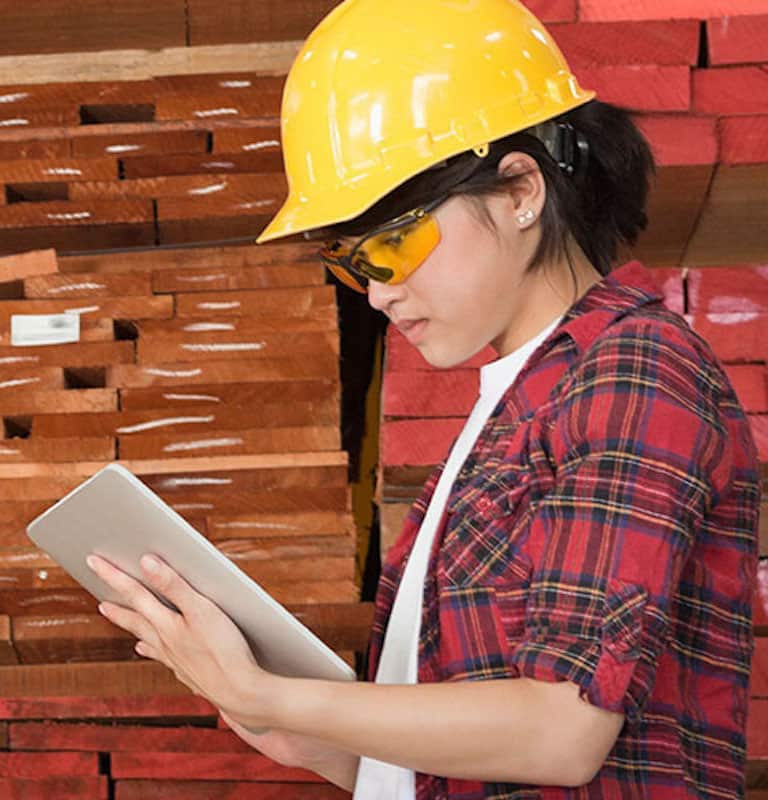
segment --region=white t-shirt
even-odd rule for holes
[[[453,483],[488,418],[529,357],[559,323],[559,317],[533,338],[506,356],[483,366],[480,370],[480,393],[475,405],[451,451],[417,535],[394,601],[378,666],[375,682],[385,684],[417,684],[417,660],[422,608],[423,587],[434,537]],[[361,757],[353,800],[415,800],[415,776],[412,770],[365,757]]]

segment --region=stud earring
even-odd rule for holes
[[[532,209],[527,209],[523,214],[518,215],[517,220],[521,225],[534,219],[535,218],[535,214]]]

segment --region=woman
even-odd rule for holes
[[[233,623],[158,559],[145,557],[146,578],[182,612],[171,611],[122,572],[95,558],[93,569],[126,597],[126,605],[103,604],[103,614],[139,637],[138,652],[167,664],[194,691],[210,699],[237,733],[277,761],[309,767],[364,800],[427,798],[742,798],[759,490],[756,452],[744,413],[711,349],[675,314],[666,310],[647,269],[637,261],[617,265],[617,253],[646,227],[645,202],[653,162],[647,144],[625,113],[582,90],[542,25],[514,0],[346,0],[311,35],[288,76],[283,105],[283,144],[291,195],[259,241],[302,233],[326,241],[322,258],[338,278],[367,296],[437,368],[458,365],[490,343],[500,357],[482,369],[480,398],[448,458],[431,476],[383,567],[371,645],[369,683],[345,684],[281,678],[262,671]]]

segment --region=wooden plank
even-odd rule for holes
[[[678,19],[690,18],[704,20],[711,17],[722,16],[763,14],[768,13],[768,0],[579,0],[579,18],[584,21]]]
[[[721,150],[721,160],[723,164],[765,164],[768,160],[768,114],[762,115],[747,115],[732,117],[725,117],[720,120]]]
[[[768,315],[764,314],[736,313],[728,312],[720,314],[711,312],[707,314],[688,315],[689,325],[709,343],[720,360],[729,363],[751,362],[758,360],[768,360],[768,349],[765,338],[765,331],[768,324]]]
[[[261,199],[273,199],[282,200],[287,194],[286,179],[281,173],[256,173],[228,174],[214,173],[198,175],[163,176],[128,180],[102,180],[73,183],[69,188],[69,196],[72,200],[121,198],[137,198],[210,197],[218,201],[230,195],[236,198],[248,193]]]
[[[118,407],[117,389],[81,389],[79,390],[31,391],[23,390],[11,393],[0,394],[0,414],[11,415],[49,413],[103,413],[117,411]]]
[[[740,313],[747,312],[768,313],[768,264],[755,266],[718,266],[714,269],[688,269],[686,273],[686,285],[688,300],[688,313]]]
[[[109,81],[84,81],[76,79],[62,82],[61,75],[71,75],[67,72],[61,72],[56,81],[18,83],[18,74],[12,84],[0,86],[0,101],[5,107],[13,109],[22,106],[43,108],[54,106],[79,108],[81,106],[129,106],[133,104],[147,105],[153,103],[156,89],[153,81],[120,79]],[[0,61],[14,61],[6,57]]]
[[[156,108],[156,120],[166,120],[256,118],[262,117],[269,118],[280,117],[283,79],[274,77],[261,80],[253,89],[245,90],[236,88],[210,89],[206,91],[204,85],[181,93],[158,94]]]
[[[756,63],[768,61],[768,14],[760,15],[741,16],[730,15],[707,20],[707,28],[709,63],[713,66],[729,64]]]
[[[26,130],[41,127],[46,128],[52,126],[73,126],[80,123],[80,116],[76,108],[59,108],[53,107],[44,109],[19,106],[12,110],[6,109],[0,110],[0,125],[5,129],[17,128],[21,130]]]
[[[702,69],[694,69],[692,75],[692,108],[695,113],[718,115],[751,114],[768,114],[768,72],[762,66],[729,66],[727,67],[710,67]]]
[[[15,254],[0,259],[0,282],[21,280],[32,276],[43,275],[52,275],[58,273],[58,263],[55,250],[51,249]]]
[[[52,413],[35,415],[32,420],[32,436],[51,438],[73,436],[99,437],[104,436],[119,436],[124,443],[133,438],[141,440],[151,439],[159,435],[178,435],[209,436],[221,431],[237,432],[292,427],[300,429],[326,425],[338,425],[340,410],[332,397],[327,400],[289,403],[281,402],[260,406],[258,414],[245,407],[203,407],[191,406],[183,408],[153,409],[96,413]]]
[[[722,164],[717,167],[699,223],[686,248],[683,263],[692,266],[716,265],[738,263],[768,263],[768,243],[764,234],[768,220],[768,164],[756,166],[730,166]]]
[[[411,505],[410,503],[405,503],[383,502],[378,505],[380,518],[380,553],[383,558],[397,539],[403,527],[404,522]]]
[[[208,430],[203,434],[154,434],[150,436],[127,438],[118,438],[120,457],[134,459],[185,457],[191,454],[198,455],[208,453],[219,455],[288,452],[307,452],[339,449],[341,445],[338,424],[333,426],[312,426],[255,430]]]
[[[104,158],[82,159],[61,158],[36,160],[30,159],[15,161],[0,161],[0,183],[39,183],[62,182],[73,184],[83,181],[99,181],[118,180],[118,163],[116,158]]]
[[[12,722],[9,726],[9,736],[12,750],[33,751],[62,750],[100,752],[181,752],[198,753],[235,752],[253,754],[253,748],[230,731],[196,726],[169,727],[129,724],[120,725],[92,723],[50,722]]]
[[[21,359],[31,364],[45,366],[90,367],[96,365],[119,364],[129,364],[134,362],[134,350],[133,343],[129,341],[118,341],[114,342],[80,342],[72,344],[52,345],[43,347],[37,346],[22,347],[0,346],[0,363],[10,363],[14,360]]]
[[[38,139],[30,137],[30,139],[17,141],[11,140],[4,141],[0,140],[0,160],[19,160],[27,158],[34,159],[50,159],[67,158],[71,156],[71,143],[67,140]]]
[[[346,512],[297,511],[292,513],[281,513],[235,516],[207,517],[208,538],[214,542],[235,538],[241,539],[245,538],[266,539],[277,537],[284,539],[290,537],[350,535],[354,530],[352,519]]]
[[[105,156],[144,155],[174,153],[205,153],[207,149],[208,135],[205,130],[153,130],[154,125],[146,125],[146,131],[115,133],[99,133],[88,136],[76,136],[72,138],[72,155],[77,158],[83,157],[87,158]]]
[[[159,242],[163,245],[219,241],[231,237],[247,237],[264,229],[281,204],[278,199],[262,199],[256,195],[245,195],[232,199],[223,198],[220,204],[189,198],[166,198],[157,201],[158,215],[157,229]]]
[[[663,114],[657,115],[636,114],[631,116],[652,146],[654,157],[659,166],[698,166],[715,164],[718,160],[718,140],[717,119],[713,117],[696,117]]]
[[[38,778],[42,775],[52,776],[99,775],[98,755],[94,753],[60,752],[27,753],[23,752],[0,752],[0,775],[7,777],[30,778]]]
[[[335,290],[331,285],[318,287],[254,290],[227,293],[223,292],[183,293],[178,294],[176,300],[176,316],[180,318],[204,316],[208,317],[252,315],[301,317],[317,309],[335,305]]]
[[[219,128],[213,132],[212,154],[220,155],[234,153],[240,153],[259,154],[263,159],[263,166],[258,170],[267,172],[279,169],[278,164],[282,164],[281,138],[279,126],[255,125],[248,127]]]
[[[71,301],[66,299],[56,300],[38,300],[32,299],[17,301],[0,301],[0,329],[9,329],[11,316],[17,314],[58,314],[67,312],[78,313],[81,319],[81,327],[96,324],[101,320],[126,319],[132,320],[151,319],[168,319],[172,317],[174,302],[172,297],[140,297],[107,297],[103,298]]]
[[[349,793],[335,786],[328,784],[268,783],[250,781],[210,781],[172,780],[120,779],[115,782],[115,800],[208,800],[212,797],[222,800],[349,800]]]
[[[173,391],[160,387],[120,390],[121,408],[126,411],[155,408],[181,407],[181,404],[202,406],[209,405],[218,406],[222,404],[255,407],[281,400],[286,403],[303,402],[311,399],[320,400],[332,398],[338,403],[340,395],[340,388],[335,380],[323,380],[321,381],[296,381],[292,382],[225,384],[203,384],[188,390],[178,389]]]
[[[141,272],[119,273],[106,275],[81,273],[73,275],[57,274],[56,275],[31,277],[24,280],[24,293],[26,298],[47,299],[54,299],[76,297],[138,297],[144,295],[152,295],[151,275]]]
[[[148,341],[138,339],[135,363],[180,362],[195,363],[212,359],[222,360],[248,358],[253,360],[286,358],[290,356],[309,359],[325,359],[329,353],[339,357],[339,332],[294,332],[287,336],[283,334],[261,334],[217,332],[218,331],[190,334],[170,335],[163,341],[156,339]]]
[[[102,0],[79,0],[74,4],[68,0],[49,0],[44,4],[27,8],[9,0],[5,0],[0,7],[4,23],[0,44],[0,52],[4,55],[28,53],[46,53],[89,50],[107,50],[123,47],[137,47],[150,49],[186,45],[185,10],[183,0],[167,0],[159,9],[154,3],[143,0],[128,0],[117,7],[105,6]],[[56,37],[49,36],[52,30],[56,31]]]
[[[325,271],[323,266],[319,263],[273,266],[262,266],[243,268],[213,268],[174,270],[162,270],[152,273],[153,290],[157,293],[179,292],[186,293],[197,291],[231,291],[315,285],[323,285],[325,281]]]
[[[164,75],[194,75],[220,72],[227,73],[241,71],[287,73],[304,41],[297,40],[284,42],[275,41],[216,46],[176,47],[148,50],[137,49],[107,50],[99,52],[64,53],[12,56],[0,57],[0,83],[5,85],[54,84],[60,81],[63,74],[75,81],[102,83],[106,81],[141,81]]]
[[[249,381],[253,383],[282,381],[311,380],[336,378],[338,371],[338,361],[336,357],[308,362],[298,359],[267,359],[255,360],[249,359],[222,361],[144,365],[118,365],[107,367],[107,385],[131,388],[162,386],[166,387],[179,386],[189,387],[213,383],[241,383]]]
[[[140,339],[146,341],[167,335],[178,336],[185,334],[191,338],[193,334],[212,332],[230,332],[234,334],[248,334],[252,335],[281,334],[288,336],[302,332],[335,332],[338,337],[338,311],[329,305],[312,311],[303,317],[267,316],[217,317],[213,319],[201,318],[179,318],[171,320],[153,321],[141,321],[136,325]]]
[[[54,439],[15,438],[9,439],[0,439],[0,465],[15,462],[38,462],[42,461],[53,462],[107,461],[115,458],[115,440],[110,437],[62,437]],[[7,542],[0,532],[0,545]]]
[[[57,696],[68,697],[118,697],[157,695],[187,695],[190,691],[175,679],[174,674],[158,663],[143,660],[132,662],[100,662],[73,664],[0,666],[0,697],[9,699],[0,704],[0,719],[19,718],[19,709],[24,707],[21,698],[30,697],[52,698]],[[76,718],[82,715],[73,708],[60,710],[61,718]],[[25,709],[25,718],[29,718],[28,713],[29,709]]]
[[[584,22],[550,25],[548,29],[573,69],[584,66],[615,64],[648,64],[661,66],[682,65],[695,65],[698,59],[699,37],[699,23],[694,20],[648,20],[640,22]]]
[[[688,166],[671,166],[660,169],[652,185],[647,205],[648,227],[641,234],[629,257],[642,260],[647,266],[681,264],[686,247],[694,231],[706,201],[714,167],[710,165],[692,165]]]
[[[635,111],[652,112],[679,112],[688,111],[691,106],[690,71],[688,66],[658,66],[657,65],[631,65],[585,66],[574,68],[574,72],[582,86],[598,92],[598,96],[605,102],[616,104]]]
[[[11,621],[8,616],[2,615],[0,617],[0,665],[6,665],[19,663],[18,655],[12,640],[11,625]]]
[[[214,754],[196,753],[194,759],[183,753],[149,752],[118,752],[111,755],[111,773],[113,778],[185,779],[210,780],[223,779],[273,782],[277,781],[314,783],[325,782],[317,774],[303,769],[282,766],[259,754],[238,754],[220,753]]]
[[[15,364],[0,365],[0,397],[7,393],[13,394],[21,389],[30,390],[50,390],[63,389],[65,385],[63,370],[59,367],[45,367],[23,366]]]
[[[54,797],[58,800],[107,800],[109,793],[108,777],[104,775],[97,776],[62,776],[25,778],[7,777],[0,777],[0,795],[9,799],[22,798],[26,800],[49,800]]]
[[[193,46],[248,41],[280,41],[304,39],[320,21],[335,5],[335,0],[303,0],[284,6],[273,0],[269,0],[256,4],[241,0],[229,0],[226,13],[212,0],[188,0],[189,26],[189,44]]]
[[[84,720],[151,719],[195,721],[208,724],[216,719],[217,711],[209,702],[186,691],[179,682],[174,682],[172,694],[135,691],[148,678],[146,661],[127,664],[119,663],[112,665],[53,665],[49,667],[20,667],[13,674],[19,687],[26,677],[31,688],[47,689],[41,675],[50,683],[60,680],[68,684],[84,684],[89,692],[84,695],[23,695],[3,697],[0,701],[0,720]],[[101,691],[109,686],[107,680],[109,666],[113,666],[122,680],[128,680],[131,691],[126,694],[105,694]],[[163,672],[155,668],[151,671],[162,676]]]
[[[187,248],[149,249],[144,251],[59,257],[60,271],[65,273],[84,272],[116,272],[142,270],[179,269],[233,267],[247,267],[317,261],[317,245],[303,243],[281,244],[270,243],[265,245]]]
[[[263,175],[273,174],[279,176],[283,174],[283,166],[282,154],[279,148],[274,147],[264,151],[255,150],[235,153],[195,154],[126,157],[122,159],[123,173],[126,179],[150,178],[160,176],[255,173]]]
[[[679,268],[666,268],[658,267],[653,269],[653,277],[664,297],[663,302],[665,307],[681,315],[685,313],[685,290],[683,278],[685,271]]]
[[[461,431],[465,422],[464,416],[457,418],[436,418],[425,420],[405,420],[385,421],[382,426],[381,441],[382,463],[388,466],[415,466],[436,464],[446,457],[451,444]]]

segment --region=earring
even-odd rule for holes
[[[535,214],[532,209],[528,209],[517,217],[518,222],[522,225],[534,219],[535,218]]]

